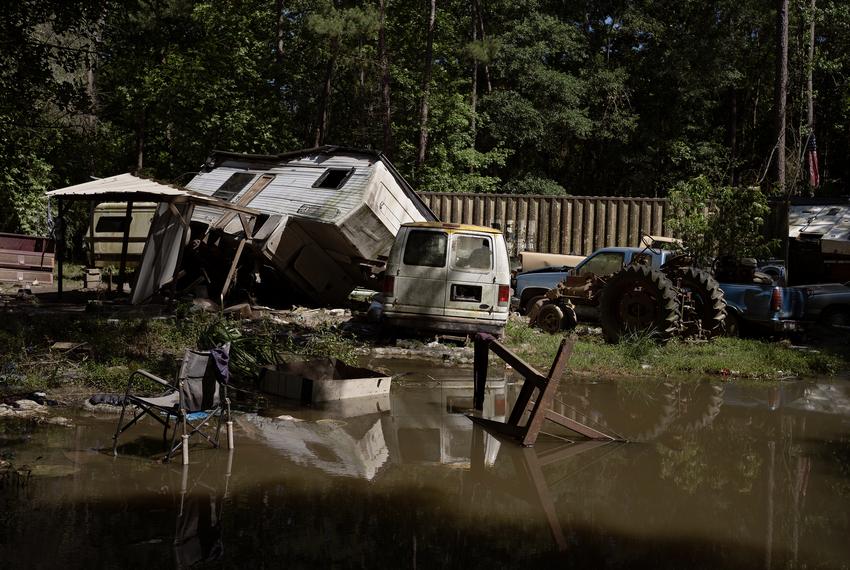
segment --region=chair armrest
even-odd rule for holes
[[[176,388],[168,382],[143,369],[138,369],[131,374],[128,380],[127,390],[128,394],[134,376],[139,375],[143,376],[148,379],[163,386],[172,390],[175,390]]]

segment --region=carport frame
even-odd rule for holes
[[[91,201],[95,203],[110,201],[127,203],[126,218],[132,215],[132,202],[146,202],[167,203],[171,212],[177,212],[183,228],[183,242],[185,242],[189,232],[192,212],[195,205],[203,205],[233,212],[238,215],[245,235],[239,244],[222,291],[222,301],[229,289],[246,242],[250,242],[257,216],[261,213],[254,209],[228,202],[202,194],[140,177],[128,173],[112,177],[98,180],[47,192],[47,196],[57,198],[59,223],[56,247],[57,273],[57,296],[61,300],[63,296],[63,270],[66,239],[64,218],[65,212],[65,201]],[[126,261],[128,250],[130,224],[126,223],[124,229],[119,269],[119,282],[122,289],[126,278]],[[185,215],[180,215],[176,206],[189,203],[193,207],[187,209]],[[182,249],[175,270],[175,275],[178,273],[182,260]]]

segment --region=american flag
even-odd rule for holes
[[[820,183],[820,179],[815,135],[812,133],[809,138],[806,150],[809,172],[809,182],[811,187],[814,188],[818,187]]]

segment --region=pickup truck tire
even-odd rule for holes
[[[685,328],[687,336],[696,335],[701,329],[702,335],[710,339],[723,333],[723,324],[726,317],[726,304],[723,291],[717,281],[706,271],[693,267],[685,267],[671,275],[671,279],[679,281],[681,289],[691,293],[691,301],[695,315],[683,315],[683,320],[690,320],[695,323]],[[697,327],[695,321],[699,321],[699,327]]]
[[[733,312],[729,311],[726,315],[723,325],[723,331],[726,336],[736,338],[741,336],[741,321],[739,316]]]
[[[625,335],[635,332],[648,331],[663,342],[668,340],[675,334],[680,317],[680,307],[676,290],[669,278],[663,273],[644,265],[631,265],[624,268],[610,278],[601,293],[599,313],[603,333],[607,341],[615,344]]]
[[[524,299],[520,302],[519,307],[519,313],[522,315],[528,315],[535,304],[539,301],[545,298],[545,294],[546,290],[541,292],[534,292],[533,295],[523,295]]]

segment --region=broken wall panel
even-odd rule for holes
[[[192,212],[192,204],[179,204],[161,203],[157,208],[145,246],[136,282],[133,286],[131,302],[135,304],[143,302],[174,279],[183,249],[187,244],[188,235],[187,222]]]

